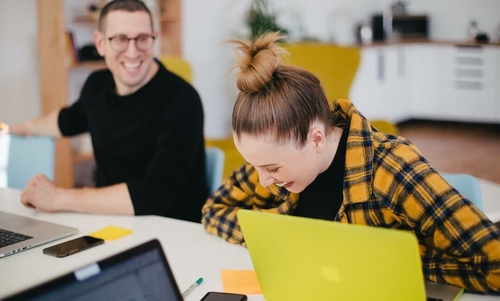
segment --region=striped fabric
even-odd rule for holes
[[[411,142],[403,138],[385,134],[374,130],[369,123],[356,109],[351,102],[343,99],[331,102],[331,108],[349,120],[350,127],[347,144],[345,177],[344,175],[343,204],[334,219],[340,222],[407,230],[413,232],[419,240],[423,271],[426,278],[433,281],[446,282],[463,287],[472,292],[500,294],[500,232],[492,222],[468,200],[464,198],[446,182],[428,162]],[[242,208],[292,215],[300,196],[275,185],[264,187],[259,184],[257,171],[249,164],[243,166],[223,182],[223,186],[211,195],[202,209],[203,214],[202,223],[208,232],[218,236],[232,243],[244,245],[244,239],[240,230],[236,216],[237,209]]]

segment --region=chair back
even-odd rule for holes
[[[177,56],[174,56],[164,55],[159,57],[160,62],[169,70],[185,80],[186,82],[191,83],[192,79],[192,72],[190,64],[182,58]]]
[[[482,211],[484,211],[483,205],[482,194],[479,182],[475,177],[469,174],[462,173],[460,174],[442,174],[443,178],[454,188],[461,194],[473,203]]]
[[[205,149],[206,163],[206,173],[207,185],[210,194],[216,190],[221,186],[223,176],[224,164],[224,152],[220,149],[216,147],[208,147]]]
[[[376,128],[378,130],[387,134],[396,135],[398,135],[398,129],[397,125],[387,120],[383,119],[378,119],[374,120],[369,120],[370,124]]]
[[[31,178],[38,174],[42,173],[50,179],[54,181],[55,147],[55,143],[53,138],[45,136],[27,137],[23,137],[15,135],[0,135],[0,187],[6,187],[18,189],[23,189]]]
[[[360,60],[360,52],[359,48],[353,47],[343,47],[330,44],[310,43],[301,43],[297,44],[286,44],[282,46],[290,55],[288,59],[283,61],[307,70],[316,75],[320,80],[324,88],[328,100],[341,99],[348,99],[350,89],[358,68]]]

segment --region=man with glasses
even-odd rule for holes
[[[154,30],[151,13],[142,1],[135,0],[116,0],[110,2],[102,9],[98,29],[94,34],[94,40],[99,54],[104,57],[108,69],[95,72],[89,76],[78,99],[73,105],[10,128],[10,133],[24,135],[50,135],[56,137],[71,136],[90,131],[96,163],[96,188],[67,189],[59,188],[42,174],[30,180],[22,194],[21,202],[26,206],[49,212],[70,211],[104,214],[144,215],[152,214],[199,222],[201,218],[201,208],[207,197],[208,192],[206,187],[203,127],[203,111],[201,101],[195,89],[179,77],[170,72],[153,57],[153,48],[157,34]]]

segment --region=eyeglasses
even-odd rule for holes
[[[130,40],[135,40],[135,47],[140,51],[147,51],[151,49],[154,43],[155,37],[154,35],[144,34],[138,36],[134,38],[130,38],[124,35],[119,35],[111,37],[107,37],[108,40],[113,51],[118,52],[124,52],[127,48]]]

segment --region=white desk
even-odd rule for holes
[[[30,217],[59,223],[79,228],[81,232],[71,237],[0,259],[0,299],[6,296],[56,277],[95,261],[102,259],[153,238],[158,238],[161,242],[181,291],[185,289],[201,276],[205,281],[185,299],[191,301],[199,300],[208,291],[222,291],[222,285],[220,275],[221,269],[254,269],[246,249],[240,246],[230,244],[219,238],[206,233],[200,224],[153,216],[133,217],[91,215],[68,213],[51,214],[38,212],[24,208],[19,201],[20,191],[6,189],[0,189],[0,210],[24,215]],[[66,258],[55,258],[43,254],[42,249],[48,246],[86,234],[102,228],[108,225],[113,225],[133,229],[133,234],[74,255]],[[464,294],[459,301],[476,301],[499,300],[499,297],[483,296],[468,294]],[[264,301],[263,295],[249,295],[249,301]],[[500,187],[491,186],[491,192],[500,195]],[[500,205],[496,204],[499,211],[496,216],[500,216]],[[493,208],[487,205],[486,209]]]
[[[483,201],[484,211],[490,220],[496,223],[500,221],[500,184],[495,183],[487,180],[480,179],[479,181],[481,186],[481,190],[483,197]]]

